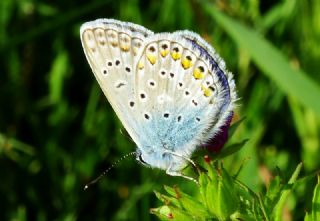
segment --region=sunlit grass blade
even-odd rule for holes
[[[311,214],[312,220],[320,220],[320,175],[318,175],[318,182],[314,190],[314,193],[312,203],[312,212]]]
[[[302,168],[303,164],[301,163],[300,163],[292,175],[288,183],[287,189],[283,190],[279,199],[272,212],[272,217],[273,217],[275,221],[279,221],[282,220],[282,216],[283,210],[284,207],[289,194],[291,193],[293,185],[296,181],[297,180]]]
[[[307,76],[307,75],[303,70],[295,69],[291,66],[288,59],[275,47],[271,43],[256,32],[225,15],[214,7],[214,6],[208,3],[204,3],[203,6],[207,13],[226,31],[239,47],[245,49],[247,53],[251,56],[253,60],[263,73],[267,75],[271,79],[287,94],[296,98],[301,104],[314,110],[317,115],[320,116],[320,102],[314,102],[320,98],[320,88],[318,84]]]

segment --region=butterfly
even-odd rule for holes
[[[194,164],[190,158],[194,151],[201,146],[210,142],[226,124],[230,123],[237,97],[233,75],[227,71],[224,62],[211,46],[196,33],[186,30],[169,33],[155,33],[139,25],[128,22],[124,22],[113,19],[98,19],[83,24],[80,29],[80,34],[83,50],[91,68],[103,92],[128,133],[137,146],[135,153],[137,160],[144,165],[165,170],[168,175],[184,177],[188,179],[194,179],[182,174],[182,169],[190,163]]]

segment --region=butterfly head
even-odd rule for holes
[[[160,148],[157,148],[159,149],[155,151],[151,151],[145,152],[143,148],[137,148],[136,153],[136,160],[143,165],[149,167],[162,169],[168,171],[168,170],[173,171],[180,171],[187,165],[187,161],[183,156],[182,158],[179,154],[169,151],[171,150],[164,150]]]

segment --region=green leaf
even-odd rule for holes
[[[222,166],[217,166],[216,171],[210,174],[211,182],[210,180],[208,184],[206,190],[206,196],[207,206],[210,212],[216,217],[220,220],[224,220],[229,219],[232,214],[236,212],[239,208],[239,197],[235,188],[234,187],[234,181],[230,175],[226,171]]]
[[[238,143],[230,144],[230,145],[223,148],[218,154],[212,155],[210,153],[210,156],[214,159],[222,159],[231,155],[237,152],[243,148],[246,143],[249,139],[245,139]]]
[[[230,36],[236,43],[248,53],[259,68],[270,78],[287,94],[295,98],[306,107],[310,108],[320,117],[320,102],[316,102],[320,96],[320,87],[315,81],[309,78],[305,72],[299,69],[294,69],[290,64],[288,60],[281,52],[262,36],[253,30],[241,24],[235,20],[225,15],[215,8],[212,4],[204,3],[203,6],[207,12]]]
[[[206,204],[209,211],[216,216],[217,215],[216,213],[217,211],[216,204],[220,202],[217,193],[218,181],[216,180],[209,182],[207,186],[206,187]]]
[[[167,186],[165,188],[168,193],[174,196],[175,195],[176,200],[179,201],[184,209],[191,214],[192,214],[196,217],[211,218],[212,216],[205,207],[205,206],[200,203],[197,198],[192,197],[178,189],[179,188],[171,188]]]
[[[170,217],[174,217],[173,216],[169,207],[167,206],[162,206],[158,208],[154,208],[150,209],[150,213],[155,215],[159,218],[164,221],[171,221],[174,219]]]
[[[271,181],[265,197],[264,204],[267,208],[269,213],[273,210],[275,205],[278,201],[281,195],[281,192],[283,188],[283,185],[281,184],[281,180],[280,176],[275,176]]]
[[[258,219],[252,218],[253,217],[246,215],[248,214],[242,214],[238,212],[235,213],[230,216],[230,218],[232,221],[234,221],[232,220],[237,221],[241,220],[250,221],[255,221]]]
[[[288,196],[291,192],[293,185],[297,179],[299,175],[303,165],[301,162],[297,167],[293,174],[288,182],[287,188],[282,191],[279,199],[272,212],[272,218],[273,216],[275,221],[279,221],[282,220],[282,214],[284,206],[285,206],[286,200]]]
[[[255,219],[256,220],[264,220],[268,221],[268,217],[262,212],[264,209],[263,204],[260,203],[260,201],[259,196],[243,183],[238,180],[236,180],[235,185],[236,190],[239,196],[240,202],[240,212],[249,215]],[[262,219],[262,215],[263,217],[265,219]]]
[[[181,202],[185,210],[197,217],[207,218],[211,218],[213,217],[209,212],[199,201],[194,198],[188,197],[182,197],[181,199],[180,197],[180,202]]]
[[[209,152],[208,150],[204,149],[198,150],[194,155],[195,158],[203,158],[204,155],[208,155],[211,160],[213,161],[225,158],[241,150],[249,139],[245,139],[239,142],[228,145],[225,147],[223,147],[219,153],[213,152]]]
[[[173,215],[173,219],[179,221],[194,221],[196,220],[192,214],[189,214],[182,210],[174,207],[169,207]]]
[[[193,221],[198,220],[200,219],[196,219],[193,215],[187,213],[181,209],[175,207],[169,206],[162,206],[162,207],[150,209],[150,213],[154,214],[160,218],[162,220],[167,221],[171,220],[180,221]]]
[[[200,186],[199,189],[201,197],[202,203],[206,205],[206,189],[209,182],[209,179],[206,173],[202,172],[201,174],[200,172],[199,181]]]
[[[239,209],[239,196],[237,192],[234,184],[234,180],[227,172],[222,166],[221,169],[221,181],[222,181],[220,185],[221,187],[221,191],[223,191],[220,196],[222,201],[221,205],[221,209],[222,213],[228,216],[228,217]]]
[[[314,192],[312,202],[312,207],[311,220],[320,220],[320,175],[318,175],[318,182],[314,190]]]
[[[247,117],[244,117],[242,118],[231,125],[228,130],[228,134],[229,138],[228,139],[230,140],[234,134],[237,129],[246,118]]]
[[[176,189],[165,185],[164,188],[168,194],[169,194],[174,197],[178,199],[180,196],[178,192],[177,193]]]
[[[181,203],[177,199],[173,197],[167,196],[156,191],[154,191],[155,194],[157,198],[161,201],[166,205],[173,205],[177,207],[181,208]]]

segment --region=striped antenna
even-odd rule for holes
[[[130,156],[135,156],[136,154],[136,152],[131,152],[125,155],[120,158],[115,162],[108,168],[103,172],[95,179],[89,183],[85,185],[84,190],[87,190],[89,187],[97,182],[104,176],[113,168],[123,160]]]

